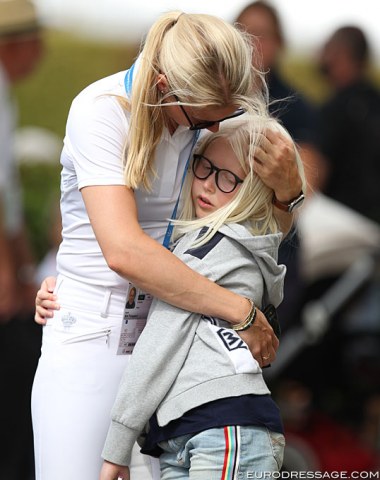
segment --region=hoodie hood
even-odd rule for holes
[[[278,250],[283,236],[281,233],[258,236],[253,236],[247,228],[240,224],[225,224],[219,230],[222,234],[240,243],[254,258],[260,269],[263,277],[265,286],[264,303],[271,303],[276,307],[280,304],[283,299],[283,289],[284,279],[286,272],[286,266],[277,264],[278,258]]]

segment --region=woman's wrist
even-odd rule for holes
[[[301,185],[297,190],[297,188],[285,191],[278,192],[274,192],[274,196],[277,200],[277,201],[282,203],[285,204],[290,203],[294,198],[298,197],[301,191]]]
[[[301,207],[305,199],[305,196],[302,190],[297,196],[286,202],[281,202],[277,199],[275,195],[273,195],[272,202],[274,206],[278,209],[287,213],[291,213],[298,208]]]
[[[256,307],[254,303],[251,299],[247,298],[250,304],[250,310],[248,314],[244,319],[243,321],[238,324],[234,324],[232,327],[233,330],[239,332],[245,331],[253,325],[255,321],[257,312]]]
[[[297,197],[302,189],[302,181],[300,176],[298,174],[298,176],[295,180],[295,181],[290,184],[286,185],[287,188],[279,188],[274,190],[274,193],[275,197],[279,202],[284,203],[289,203],[293,198]]]
[[[238,303],[236,307],[233,312],[233,316],[229,319],[229,322],[232,326],[240,324],[245,321],[249,315],[252,309],[252,301],[246,297],[238,296]]]

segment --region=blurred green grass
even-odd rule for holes
[[[45,53],[42,60],[34,73],[14,88],[19,103],[20,125],[34,125],[46,128],[63,137],[67,114],[72,100],[85,86],[102,77],[124,69],[130,64],[137,52],[137,46],[113,44],[88,41],[65,33],[49,31],[45,33]]]
[[[86,40],[68,33],[47,30],[45,34],[45,55],[34,73],[13,89],[19,106],[19,126],[35,126],[45,128],[54,133],[63,139],[67,115],[73,98],[87,85],[98,79],[126,68],[131,64],[138,51],[138,45],[126,45]],[[51,211],[57,201],[59,193],[59,159],[52,165],[35,163],[22,165],[21,173],[24,192],[25,216],[33,247],[38,259],[42,258],[48,247],[49,228],[51,223]],[[284,59],[282,66],[285,77],[314,103],[320,103],[330,92],[315,67],[311,58],[299,58],[288,56]],[[380,74],[375,72],[375,79],[380,85]]]

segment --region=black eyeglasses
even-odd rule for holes
[[[198,130],[208,128],[213,126],[218,123],[220,123],[228,119],[234,118],[239,116],[245,113],[245,110],[242,108],[240,108],[232,114],[228,116],[218,120],[212,121],[207,121],[207,120],[194,124],[193,123],[189,117],[185,109],[176,95],[173,95],[187,120],[190,125],[190,130]]]
[[[215,170],[215,182],[218,189],[224,193],[230,193],[235,190],[238,184],[243,183],[243,180],[241,179],[235,174],[229,170],[225,169],[221,169],[217,167],[207,158],[202,155],[196,154],[194,156],[194,160],[192,164],[192,170],[195,177],[201,180],[206,180]]]

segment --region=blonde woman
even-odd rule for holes
[[[51,280],[45,282],[37,298],[36,321],[45,323],[42,350],[34,384],[32,400],[36,472],[36,480],[95,480],[100,469],[102,448],[108,427],[109,415],[120,379],[140,330],[152,295],[180,308],[222,318],[233,324],[241,322],[250,310],[250,303],[246,298],[221,287],[189,268],[167,249],[172,231],[167,219],[175,215],[186,165],[201,128],[216,132],[224,119],[265,109],[265,103],[260,93],[260,74],[251,67],[251,48],[249,40],[226,22],[212,16],[171,12],[160,17],[150,30],[138,60],[127,72],[120,72],[90,85],[74,99],[69,115],[62,157],[61,206],[63,229],[63,240],[57,256],[58,277],[53,297]],[[257,172],[266,184],[273,189],[280,206],[300,193],[301,185],[291,142],[283,136],[268,131],[260,149],[255,152]],[[256,325],[243,335],[260,365],[273,361],[279,343],[262,313],[258,311]],[[151,479],[150,464],[137,454],[131,462],[134,479]],[[138,309],[125,309],[128,292],[132,284],[138,289]],[[284,229],[289,227],[293,216],[277,207],[276,214]]]
[[[100,480],[111,480],[119,476],[127,480],[132,447],[150,419],[150,426],[143,445],[143,452],[160,458],[162,480],[224,480],[249,477],[252,472],[278,472],[281,468],[284,446],[283,429],[279,412],[264,381],[259,363],[251,356],[247,346],[238,335],[239,331],[248,331],[255,323],[255,309],[271,304],[277,307],[282,300],[285,267],[276,263],[281,236],[272,204],[273,191],[262,182],[253,170],[254,147],[260,145],[262,127],[279,130],[276,121],[255,116],[224,123],[218,132],[205,137],[196,152],[184,191],[184,208],[175,233],[184,233],[173,251],[184,263],[211,280],[253,301],[250,314],[242,324],[232,326],[216,318],[188,312],[157,299],[153,302],[146,327],[140,337],[120,386],[103,455],[105,460]],[[160,338],[159,348],[154,347]],[[302,163],[298,163],[302,175]]]

